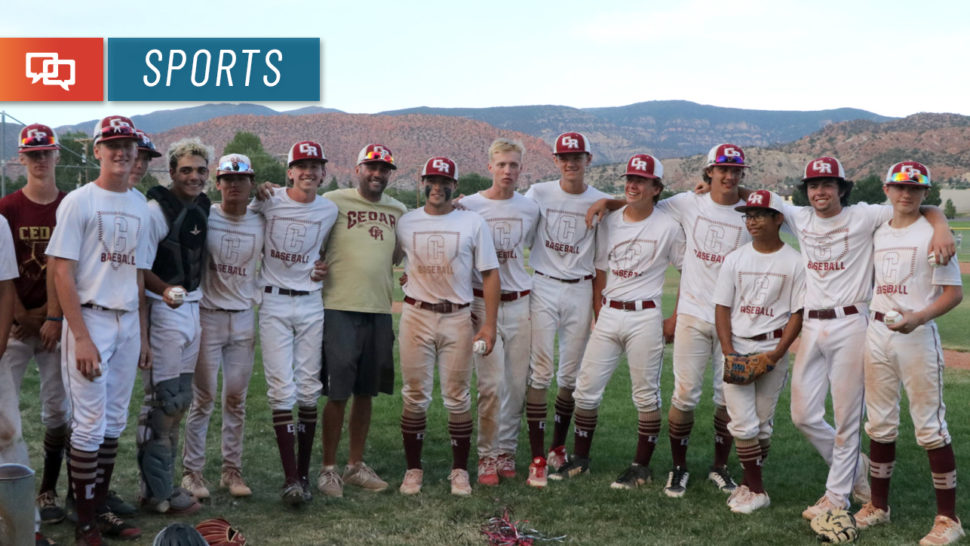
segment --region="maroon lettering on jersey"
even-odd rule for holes
[[[774,312],[772,308],[757,306],[744,305],[739,307],[739,312],[745,314],[751,314],[759,316],[774,317]]]
[[[347,229],[351,229],[360,224],[378,224],[394,229],[397,220],[395,215],[383,212],[370,210],[352,210],[347,212]]]
[[[891,294],[908,295],[908,290],[906,285],[895,285],[892,284],[888,285],[876,285],[876,294]]]
[[[0,213],[7,219],[12,233],[16,258],[18,265],[19,278],[13,281],[18,295],[26,308],[31,309],[44,305],[47,301],[46,286],[46,267],[47,263],[46,248],[56,222],[56,210],[66,194],[60,191],[54,202],[47,204],[38,204],[31,201],[23,194],[21,189],[0,200]]]

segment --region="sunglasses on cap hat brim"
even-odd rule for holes
[[[375,163],[384,163],[390,166],[391,168],[396,169],[395,161],[391,153],[384,151],[379,151],[375,150],[369,152],[360,160],[358,164]]]
[[[743,168],[747,168],[750,166],[745,164],[744,158],[740,156],[733,156],[721,155],[716,157],[714,163],[709,166],[730,166]]]
[[[884,185],[906,185],[923,187],[928,188],[931,184],[929,177],[921,173],[913,171],[908,172],[902,171],[893,174],[888,181]]]

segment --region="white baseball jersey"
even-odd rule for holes
[[[532,289],[532,276],[526,271],[524,263],[524,249],[532,246],[539,217],[539,207],[536,202],[517,193],[510,199],[500,200],[486,198],[480,192],[461,200],[462,206],[483,216],[489,227],[498,260],[502,291],[511,292],[519,292]],[[480,272],[475,270],[473,284],[475,288],[482,288],[482,280]]]
[[[685,233],[686,247],[680,284],[680,297],[678,305],[678,314],[690,315],[714,324],[714,305],[710,297],[721,267],[727,255],[752,239],[744,224],[743,215],[735,210],[736,206],[745,205],[744,199],[730,205],[721,205],[713,201],[709,193],[701,195],[690,192],[683,192],[658,202],[657,209],[668,213],[679,222]]]
[[[262,216],[248,208],[243,216],[230,216],[223,211],[221,205],[216,204],[211,207],[208,222],[207,249],[201,287],[203,293],[202,308],[239,311],[253,308],[261,302],[261,293],[259,289],[257,269],[263,243],[265,224]]]
[[[597,235],[595,269],[608,272],[607,282],[602,295],[608,299],[622,301],[659,300],[662,295],[665,273],[669,263],[680,269],[683,262],[685,245],[684,233],[679,224],[668,214],[655,208],[650,216],[640,221],[632,222],[624,219],[625,207],[608,215],[600,224]]]
[[[397,238],[406,253],[408,281],[403,290],[406,295],[417,300],[431,303],[448,302],[459,304],[470,303],[474,297],[470,281],[473,269],[484,271],[498,268],[499,264],[487,223],[479,214],[469,211],[454,210],[445,215],[429,215],[423,208],[411,211],[402,216],[396,227]]]
[[[590,206],[599,200],[610,196],[590,186],[581,194],[570,194],[560,188],[560,180],[532,184],[525,196],[537,202],[540,208],[540,215],[534,244],[530,256],[530,264],[535,270],[560,279],[575,279],[594,274],[594,259],[595,229],[586,229],[585,216]]]
[[[264,216],[266,228],[261,269],[261,286],[272,286],[296,290],[311,291],[319,290],[324,282],[310,280],[314,262],[320,258],[324,243],[338,215],[338,208],[333,202],[318,196],[310,203],[301,203],[289,198],[285,188],[276,188],[270,198],[264,201],[254,200],[248,207]]]
[[[154,264],[159,244],[162,241],[167,237],[170,231],[170,227],[158,202],[155,199],[147,201],[149,212],[147,224],[147,230],[149,257],[149,263]],[[201,300],[203,295],[202,287],[201,285],[195,289],[185,294],[184,302],[197,302]],[[146,296],[155,300],[162,301],[162,296],[146,289]]]
[[[872,237],[877,227],[891,218],[893,211],[891,206],[860,203],[843,208],[839,214],[830,218],[820,218],[811,207],[784,206],[785,220],[791,230],[798,237],[803,265],[807,268],[805,308],[809,310],[834,308],[861,302],[868,302],[872,294]]]
[[[787,245],[772,253],[758,252],[750,242],[727,256],[722,266],[713,296],[713,303],[731,308],[732,335],[736,337],[749,338],[784,328],[787,324],[791,314],[802,308],[805,295],[805,273],[797,251]]]
[[[916,222],[901,229],[893,228],[888,221],[878,228],[874,236],[875,287],[870,309],[884,313],[897,309],[908,311],[920,311],[934,301],[942,294],[942,286],[950,285],[961,286],[962,282],[958,261],[952,258],[946,266],[931,267],[927,261],[928,247],[933,234],[933,228],[925,218],[921,216]]]
[[[77,261],[75,279],[81,304],[89,303],[116,310],[133,311],[138,309],[139,297],[136,280],[136,269],[151,269],[151,261],[144,218],[150,216],[147,203],[129,191],[117,192],[106,190],[93,183],[89,183],[67,195],[57,211],[57,222],[47,248],[47,255]]]
[[[13,244],[13,240],[7,220],[0,214],[0,281],[19,278],[17,263]]]

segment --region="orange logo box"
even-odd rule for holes
[[[104,38],[0,38],[0,101],[102,101],[104,94]]]

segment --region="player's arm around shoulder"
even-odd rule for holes
[[[946,265],[956,252],[956,243],[950,228],[948,221],[943,213],[938,207],[930,205],[924,205],[920,207],[920,212],[931,225],[934,231],[933,237],[930,242],[929,248],[929,252],[935,255],[938,264]]]

